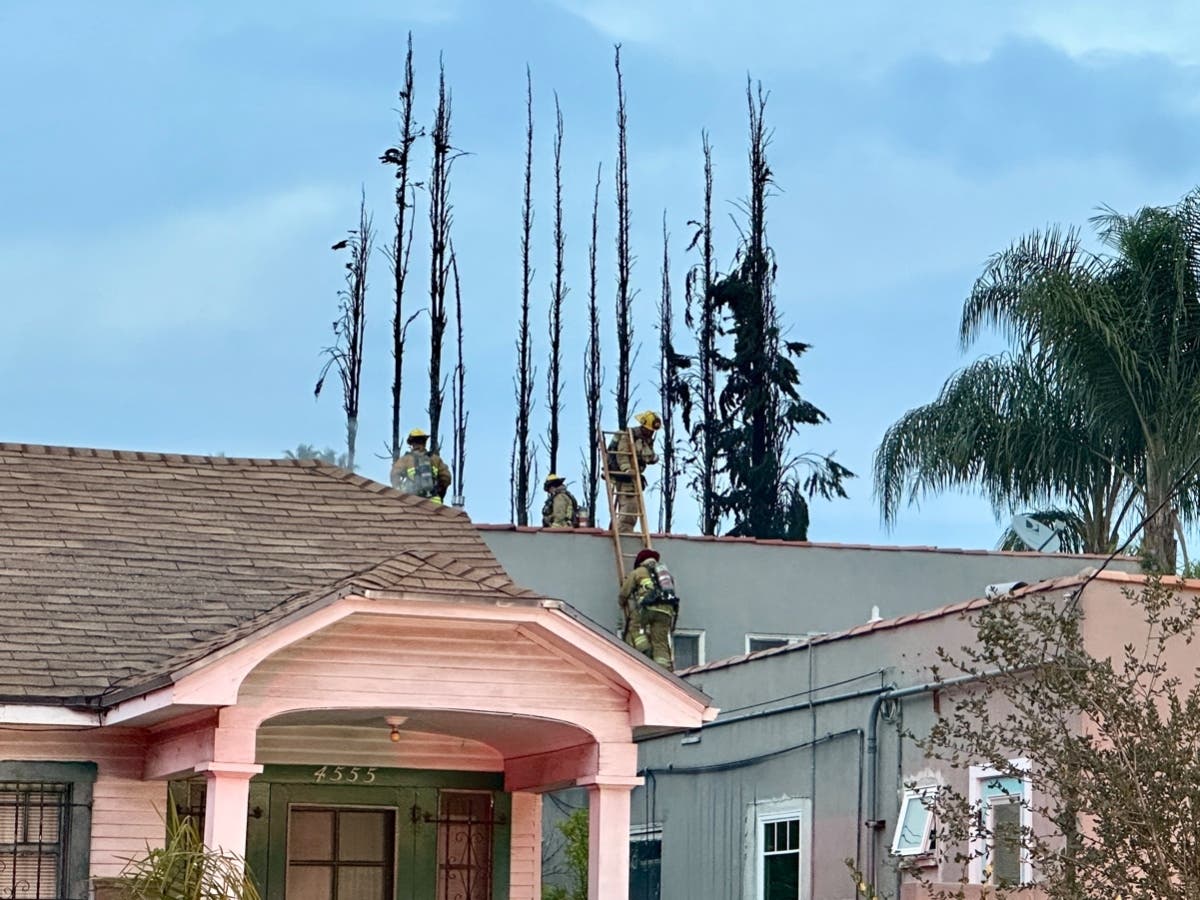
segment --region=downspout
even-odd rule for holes
[[[866,837],[867,863],[865,874],[869,884],[875,885],[877,873],[877,846],[876,833],[884,827],[884,821],[877,819],[878,795],[878,774],[877,767],[878,745],[878,721],[881,708],[884,702],[919,695],[1002,674],[998,671],[960,676],[954,678],[901,688],[886,688],[875,697],[870,709],[866,731],[867,819],[862,823],[867,831]]]

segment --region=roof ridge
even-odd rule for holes
[[[323,463],[317,468],[321,473],[336,480],[379,494],[395,497],[404,498],[411,503],[420,504],[429,512],[437,515],[469,518],[465,510],[439,502],[435,503],[425,498],[401,491],[388,484],[382,483],[342,468]]]
[[[862,550],[886,552],[918,552],[977,556],[1054,557],[1085,560],[1109,560],[1108,554],[1090,553],[1048,553],[977,548],[945,547],[934,545],[894,545],[847,542],[798,541],[723,535],[698,535],[694,534],[651,532],[651,537],[656,540],[674,540],[705,543],[732,544],[745,544],[763,546],[780,546],[799,549]],[[519,526],[508,523],[472,523],[480,532],[502,532],[599,537],[610,540],[611,534],[608,529],[595,527],[568,529],[551,529],[535,526]],[[1135,561],[1137,557],[1117,556],[1112,560]]]
[[[9,442],[0,442],[0,453],[7,452],[57,457],[145,462],[176,462],[194,465],[204,463],[216,465],[245,465],[335,469],[339,468],[318,459],[294,459],[286,457],[245,457],[205,454],[176,453],[161,451],[150,451]]]
[[[113,682],[101,695],[135,686],[149,678],[174,672],[252,635],[281,618],[303,612],[307,608],[324,600],[336,600],[358,592],[380,589],[362,582],[366,576],[408,558],[446,572],[447,568],[434,562],[429,557],[450,555],[414,549],[389,556],[361,569],[328,583],[289,594],[270,607],[197,645],[193,645],[152,667],[135,672]],[[517,585],[506,575],[484,572],[481,576],[464,579],[510,596],[515,595],[532,599],[542,596]],[[487,580],[502,577],[506,583],[502,585],[488,585]],[[481,570],[468,566],[468,572],[474,573]],[[417,592],[430,588],[414,587]],[[463,578],[466,573],[454,577]]]

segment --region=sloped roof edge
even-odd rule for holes
[[[949,604],[923,611],[860,624],[850,628],[811,637],[807,640],[730,657],[681,670],[678,674],[685,678],[766,658],[803,650],[822,644],[834,642],[980,609],[998,601],[1086,585],[1090,580],[1126,584],[1145,584],[1153,577],[1145,574],[1105,570],[1099,571],[1089,568],[1076,574],[1034,583],[996,598],[975,598]],[[1200,591],[1200,579],[1186,579],[1175,577],[1162,577],[1162,584]]]
[[[540,605],[547,598],[517,585],[510,579],[460,563],[449,555],[428,551],[414,550],[392,557],[324,586],[291,595],[272,608],[220,635],[166,661],[157,669],[139,673],[116,683],[102,695],[102,705],[107,706],[160,685],[181,671],[251,640],[286,620],[300,616],[350,595],[364,595],[371,592],[389,591],[462,597],[461,586],[477,588],[478,594],[470,599],[480,600],[490,595],[502,595],[505,603],[522,603],[532,606]],[[424,569],[432,569],[445,574],[445,583],[440,585],[413,580],[413,575]]]
[[[1046,554],[1033,551],[1017,551],[986,549],[942,547],[931,545],[892,545],[807,541],[790,541],[747,537],[696,535],[690,534],[651,532],[652,539],[721,544],[782,547],[797,549],[815,549],[967,555],[971,556],[1038,557],[1052,556],[1060,558],[1087,560],[1109,560],[1107,554],[1069,553]],[[611,540],[611,534],[607,529],[595,528],[555,529],[499,523],[472,523],[480,532],[507,532],[523,534],[539,534],[556,537],[577,536],[592,536]],[[1137,562],[1136,557],[1118,556],[1113,560]]]

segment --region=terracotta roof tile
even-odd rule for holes
[[[166,664],[233,640],[248,627],[263,627],[280,608],[293,609],[299,598],[326,596],[346,579],[360,578],[364,589],[411,587],[418,579],[435,590],[491,596],[532,596],[512,584],[463,512],[416,498],[318,461],[258,460],[0,443],[0,695],[78,700],[161,672]],[[43,665],[10,654],[39,646]]]
[[[898,628],[915,623],[974,611],[997,601],[985,598],[975,598],[916,613],[862,623],[839,631],[813,636],[804,641],[768,648],[699,665],[680,670],[677,674],[685,676],[726,668],[755,660],[806,649],[812,646],[852,638],[866,634]],[[1042,581],[1011,592],[998,599],[1024,596],[1083,585],[1090,575],[1096,580],[1124,582],[1145,582],[1147,576],[1106,570],[1092,576],[1093,569],[1084,569],[1079,574]],[[1200,580],[1189,582],[1178,579],[1164,579],[1164,583],[1173,582],[1200,589]]]

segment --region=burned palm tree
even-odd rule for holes
[[[419,313],[404,316],[404,299],[414,232],[415,217],[415,187],[410,178],[411,153],[414,144],[422,134],[414,121],[414,85],[412,35],[409,31],[403,85],[399,95],[400,134],[397,146],[387,148],[379,159],[383,164],[394,166],[396,180],[394,225],[395,231],[391,247],[384,249],[393,273],[394,307],[392,326],[392,353],[394,361],[390,453],[393,461],[402,454],[400,435],[401,425],[400,413],[403,377],[403,360],[408,327]]]
[[[432,158],[429,182],[429,216],[431,231],[430,258],[430,337],[429,390],[430,448],[435,452],[440,449],[439,433],[445,386],[441,371],[444,338],[447,326],[446,299],[450,278],[450,235],[453,218],[450,197],[450,179],[454,162],[462,153],[454,148],[451,142],[451,95],[445,84],[444,66],[440,65],[438,99],[431,135],[432,145]]]
[[[659,311],[659,388],[662,425],[662,470],[660,500],[659,531],[670,533],[672,526],[679,466],[674,427],[677,408],[686,394],[686,387],[681,378],[682,371],[690,366],[691,360],[675,350],[673,330],[674,318],[670,269],[669,234],[667,227],[667,214],[664,209],[662,229],[663,243]]]
[[[714,432],[719,426],[717,403],[718,390],[716,360],[717,356],[718,319],[713,300],[714,260],[712,217],[713,176],[712,151],[707,132],[702,135],[704,163],[704,199],[701,219],[688,222],[695,230],[687,251],[699,248],[701,260],[688,270],[685,286],[685,321],[696,337],[695,365],[690,380],[691,395],[682,405],[684,424],[694,448],[688,467],[694,473],[692,484],[699,502],[701,534],[716,535],[719,524],[715,501],[717,489],[717,458]]]
[[[594,521],[599,487],[599,462],[598,451],[601,429],[603,373],[601,362],[600,325],[597,285],[597,248],[599,199],[602,171],[602,164],[598,164],[594,191],[589,250],[588,337],[585,352],[584,389],[588,428],[588,438],[585,471],[585,494],[588,508]]]
[[[511,463],[511,510],[518,525],[527,525],[529,518],[532,461],[530,449],[530,421],[533,399],[535,373],[532,360],[532,344],[530,331],[531,295],[533,272],[531,265],[531,240],[533,220],[532,196],[533,126],[533,109],[531,73],[527,66],[527,126],[521,242],[522,274],[521,308],[517,341],[517,362],[515,384],[517,406],[516,425]]]
[[[457,357],[452,382],[453,457],[451,467],[455,492],[452,504],[461,508],[465,503],[465,467],[466,457],[465,446],[469,416],[465,403],[465,373],[463,312],[461,286],[456,254],[451,247],[450,264],[454,290]]]
[[[616,176],[617,231],[616,238],[617,268],[616,320],[617,340],[617,378],[615,399],[618,426],[624,428],[629,421],[634,330],[633,326],[631,281],[632,259],[630,243],[630,223],[626,104],[620,60],[620,44],[615,47],[615,67],[617,83],[617,118],[618,144]]]
[[[554,233],[555,265],[549,312],[549,333],[550,341],[547,389],[549,470],[557,473],[560,438],[559,422],[562,404],[562,352],[563,308],[568,289],[565,285],[564,273],[565,263],[565,234],[563,225],[562,172],[563,119],[557,93],[555,94],[556,128],[554,147],[554,202],[555,210]]]
[[[332,249],[336,251],[348,250],[351,258],[345,264],[345,287],[339,291],[339,317],[332,323],[336,342],[322,351],[328,358],[322,368],[314,389],[314,396],[319,397],[329,370],[336,367],[343,389],[343,406],[346,416],[347,441],[346,468],[354,470],[365,329],[365,300],[367,288],[368,261],[373,248],[374,237],[371,217],[366,208],[364,190],[360,200],[359,227],[350,231],[348,237],[334,244]]]

